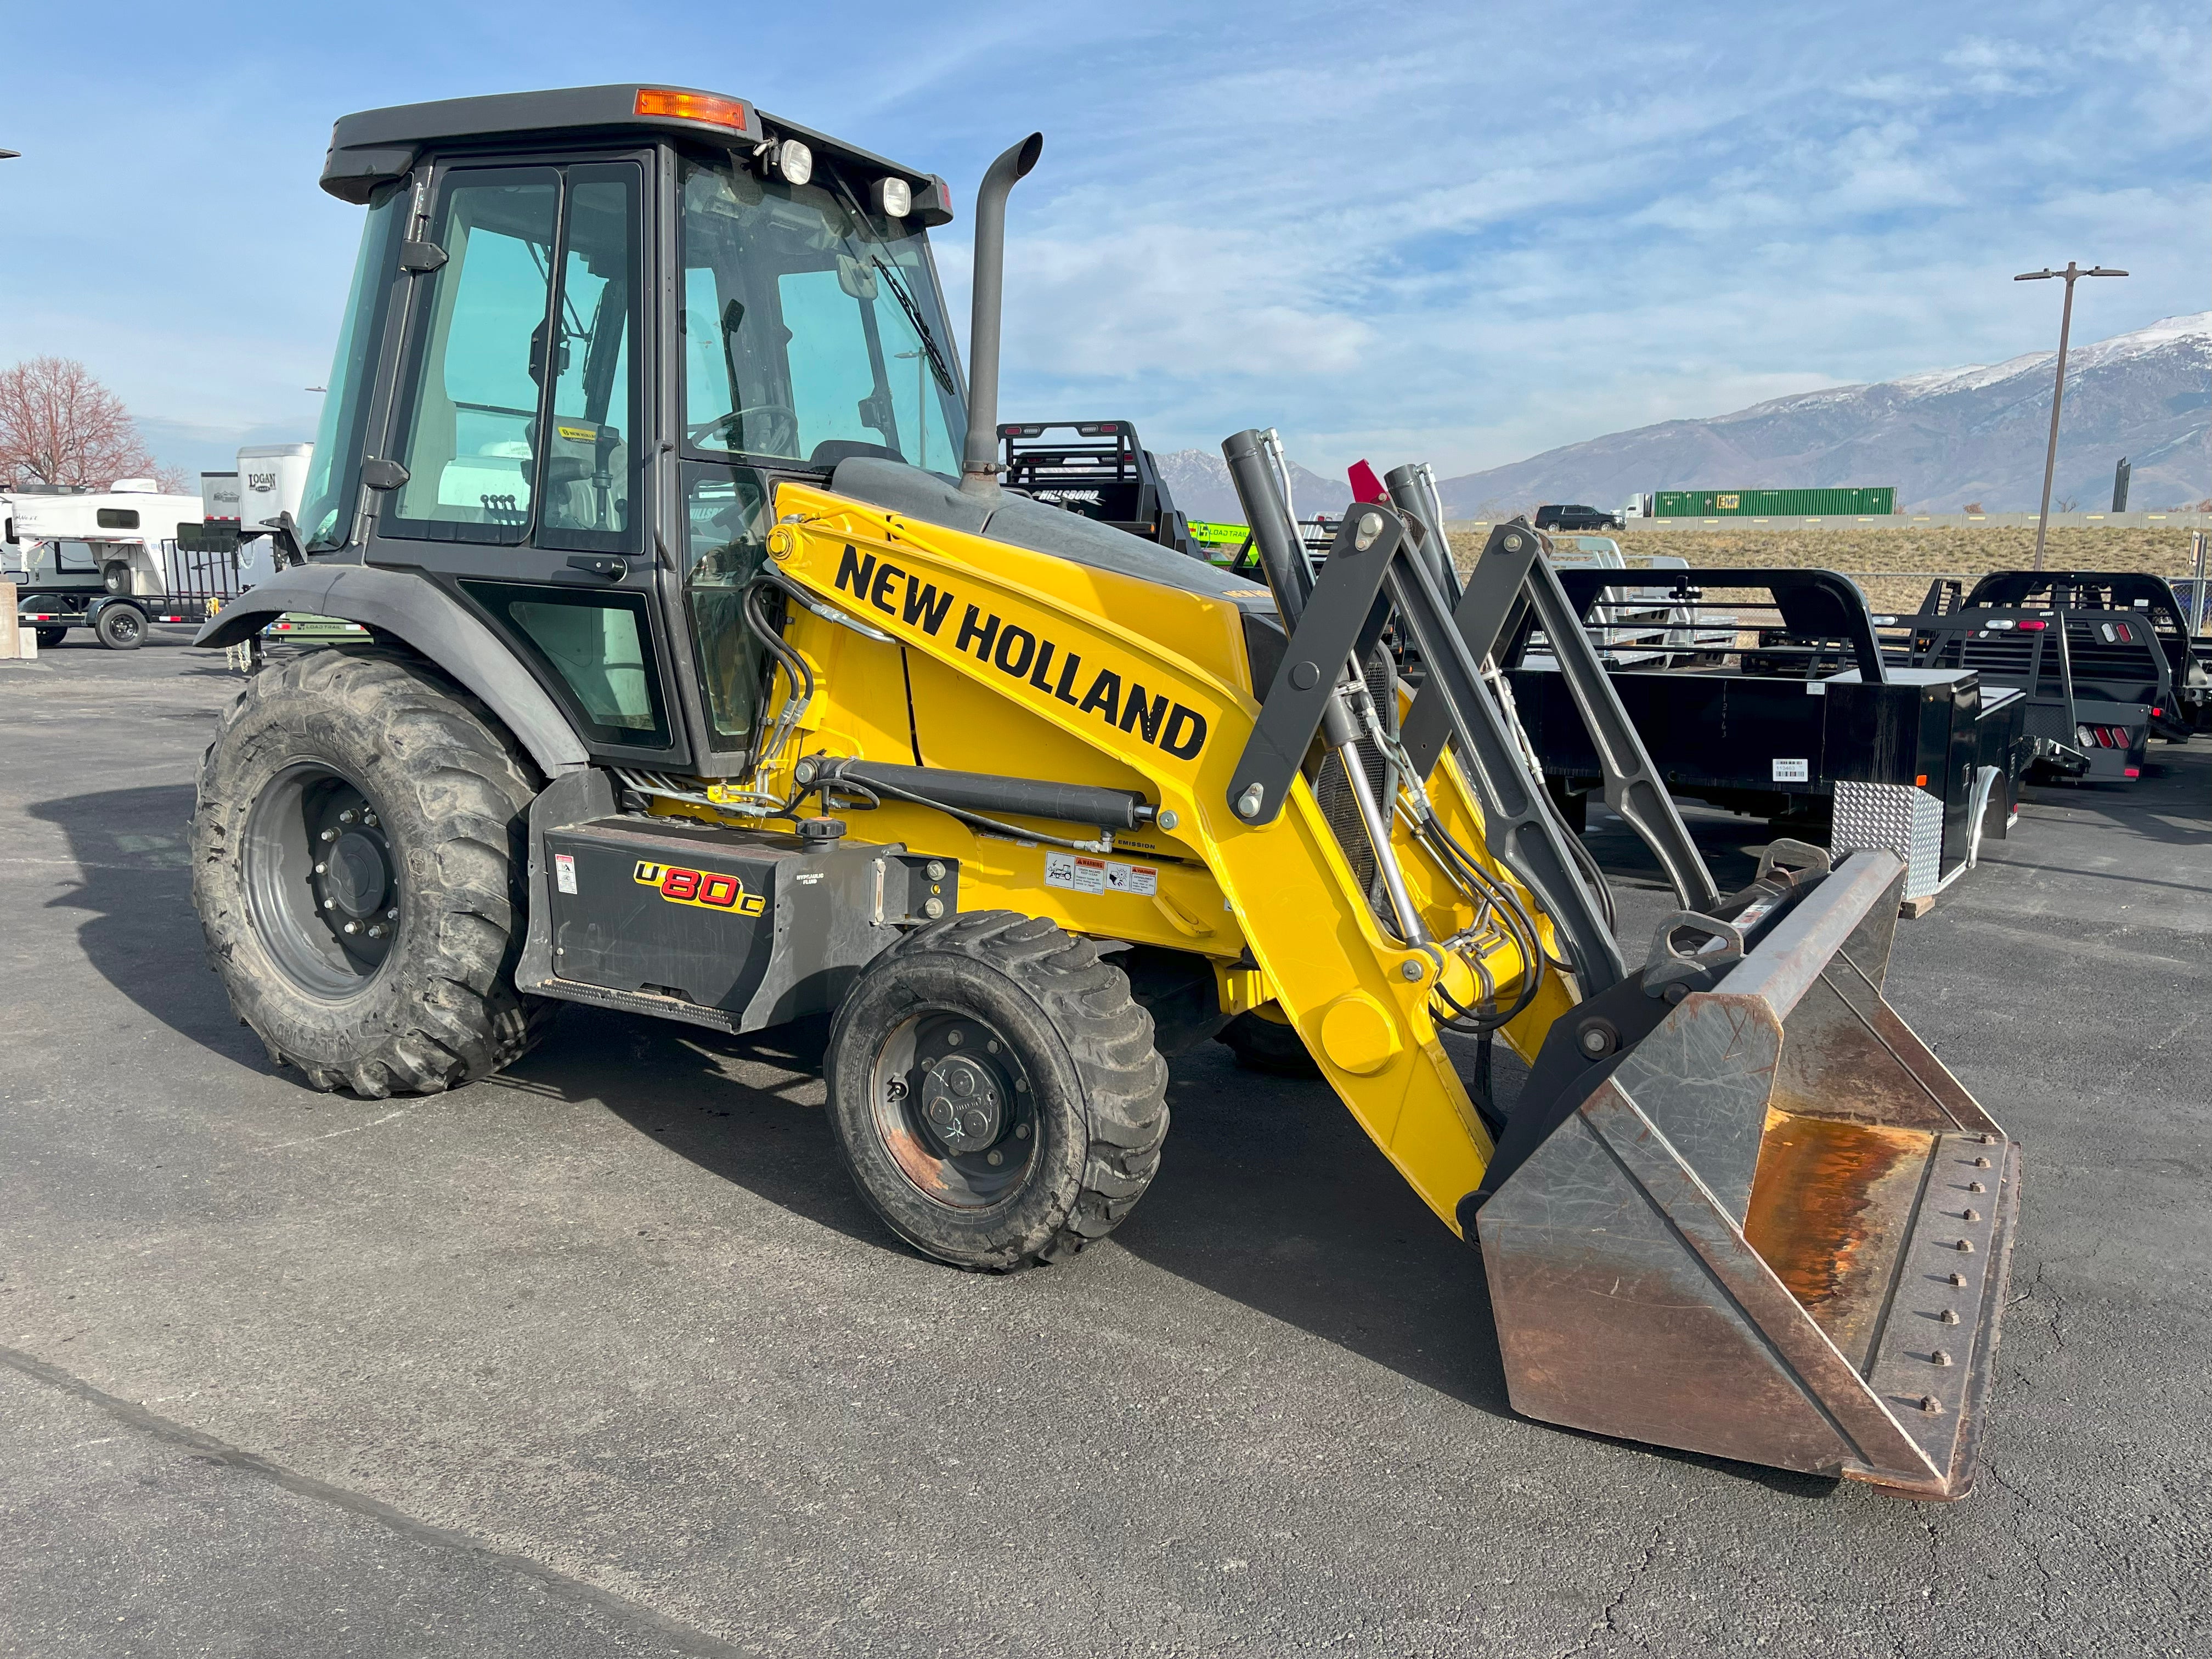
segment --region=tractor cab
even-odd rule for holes
[[[765,658],[742,617],[742,591],[758,568],[774,485],[789,477],[822,484],[842,460],[864,456],[957,479],[965,394],[927,233],[951,219],[945,182],[764,114],[746,100],[680,89],[619,86],[431,102],[359,113],[337,124],[321,182],[369,213],[297,529],[301,551],[428,574],[508,644],[585,732],[594,757],[713,775],[738,771],[752,743]]]

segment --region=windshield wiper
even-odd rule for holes
[[[878,255],[873,257],[873,262],[887,280],[894,295],[915,331],[934,377],[945,395],[957,395],[951,372],[918,306],[894,266]]]
[[[915,332],[937,383],[947,396],[957,396],[957,388],[948,365],[919,307],[896,269],[878,253],[868,253],[869,259],[888,281],[894,295]],[[856,232],[869,222],[844,178],[834,172],[830,175],[850,214],[852,228],[845,233],[845,239],[856,252],[868,252],[866,243]]]

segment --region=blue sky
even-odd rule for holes
[[[45,351],[82,358],[142,416],[163,459],[196,470],[237,443],[310,436],[359,222],[314,183],[332,118],[352,109],[467,94],[643,78],[716,88],[950,178],[963,206],[990,155],[1034,127],[1048,136],[1042,163],[1013,198],[1006,416],[1134,418],[1154,449],[1206,446],[1244,425],[1278,425],[1309,466],[1429,458],[1449,476],[1656,419],[1717,414],[1773,395],[2046,349],[2055,335],[2056,285],[2011,283],[2012,273],[2075,258],[2135,273],[2083,289],[2075,338],[2090,340],[2212,305],[2212,126],[2204,91],[2212,28],[2201,0],[2136,4],[1432,5],[814,5],[391,3],[362,9],[208,4],[21,8],[10,17],[0,143],[26,155],[0,165],[0,363]],[[965,221],[943,233],[939,252],[964,331]]]

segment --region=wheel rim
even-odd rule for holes
[[[137,638],[140,631],[140,626],[135,614],[122,610],[108,619],[108,633],[118,641],[130,641]]]
[[[1021,1187],[1037,1156],[1037,1120],[1031,1078],[1003,1035],[988,1023],[951,1010],[929,1007],[908,1016],[887,1036],[872,1067],[870,1095],[874,1125],[884,1146],[907,1180],[926,1197],[951,1209],[989,1208]]]
[[[400,918],[401,884],[381,815],[359,786],[325,764],[309,762],[288,766],[263,791],[248,817],[244,850],[244,885],[257,934],[281,969],[304,990],[340,1000],[363,991],[387,961]]]

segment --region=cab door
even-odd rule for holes
[[[568,714],[595,757],[661,768],[688,764],[689,749],[670,681],[671,647],[659,604],[647,471],[653,354],[642,349],[650,150],[442,160],[432,167],[401,263],[414,273],[386,455],[404,468],[404,481],[377,495],[368,562],[418,569],[454,594],[502,635]]]

